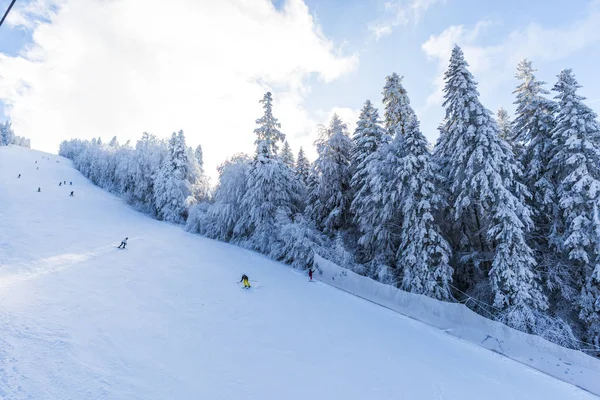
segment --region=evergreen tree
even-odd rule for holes
[[[288,143],[285,139],[281,152],[280,156],[283,163],[287,166],[292,169],[294,169],[294,166],[295,162],[293,154],[291,148]]]
[[[351,206],[355,222],[360,223],[360,218],[358,213],[368,207],[371,200],[370,186],[367,183],[369,176],[369,165],[375,158],[375,154],[386,136],[384,130],[381,126],[377,110],[368,99],[361,112],[352,140],[354,145],[351,155],[351,170],[352,174],[351,185],[354,194]]]
[[[178,134],[174,133],[169,141],[168,151],[164,159],[155,179],[155,186],[154,197],[157,210],[157,216],[161,219],[173,222],[183,222],[187,216],[187,210],[192,192],[192,186],[189,164],[189,155],[185,141],[185,137],[182,130]]]
[[[511,143],[513,137],[512,126],[512,122],[510,121],[510,117],[507,111],[502,107],[500,107],[497,112],[496,117],[499,130],[499,136],[504,140]]]
[[[499,138],[498,128],[489,111],[480,104],[477,85],[468,69],[461,49],[456,45],[452,52],[449,68],[445,74],[444,105],[446,112],[442,135],[436,147],[436,158],[442,166],[450,208],[451,228],[450,236],[456,252],[460,257],[456,276],[464,288],[470,288],[485,281],[487,274],[494,306],[504,312],[498,317],[508,324],[523,330],[530,330],[535,323],[534,312],[546,309],[547,303],[536,281],[533,252],[526,242],[524,234],[532,225],[529,209],[525,203],[526,189],[519,181],[521,171],[508,144]]]
[[[401,211],[402,205],[402,183],[397,175],[398,164],[404,155],[405,149],[403,138],[406,128],[416,116],[412,108],[406,91],[396,73],[387,77],[383,92],[383,102],[385,109],[385,129],[387,133],[382,135],[381,142],[376,151],[369,156],[365,162],[367,179],[357,196],[358,200],[353,204],[356,223],[361,233],[358,243],[360,247],[361,259],[369,264],[369,274],[385,282],[391,282],[395,274],[392,270],[396,264],[396,255],[399,244],[399,232],[402,221]]]
[[[554,115],[556,104],[543,96],[550,93],[542,87],[545,83],[537,80],[531,62],[524,60],[518,64],[516,77],[520,82],[513,93],[516,95],[516,113],[513,125],[513,137],[520,145],[520,159],[524,173],[524,182],[531,194],[529,203],[532,210],[535,228],[532,236],[533,242],[542,271],[545,285],[550,292],[559,291],[565,299],[572,299],[575,293],[569,277],[570,273],[563,263],[556,259],[554,251],[550,251],[549,238],[553,230],[553,225],[557,211],[557,207],[555,199],[555,179],[549,164],[555,150],[552,141],[552,130],[554,126]]]
[[[224,241],[230,241],[233,236],[234,229],[243,214],[242,203],[247,191],[247,182],[252,164],[252,160],[247,154],[238,154],[218,167],[219,177],[219,181],[215,191],[214,202],[207,211],[207,217],[205,221],[198,221],[199,231],[209,237]]]
[[[116,136],[114,136],[109,143],[109,146],[113,148],[119,147],[119,144]]]
[[[449,284],[452,280],[453,269],[449,264],[451,250],[450,246],[442,236],[440,228],[434,220],[434,211],[441,203],[441,198],[436,187],[436,172],[429,153],[427,141],[420,130],[418,120],[414,117],[411,122],[406,125],[403,141],[405,147],[404,156],[399,160],[397,172],[402,190],[402,210],[403,220],[400,232],[400,244],[398,253],[397,264],[403,290],[426,295],[441,300],[447,300],[451,298]]]
[[[276,237],[277,229],[276,219],[282,215],[290,217],[297,209],[299,187],[292,170],[285,165],[277,154],[278,143],[286,138],[279,130],[281,126],[277,119],[272,115],[272,100],[271,93],[267,92],[262,101],[264,112],[264,116],[256,121],[259,126],[255,131],[257,138],[256,142],[257,147],[254,161],[248,175],[247,184],[247,191],[242,201],[241,206],[243,213],[234,230],[234,239],[241,244],[266,254],[270,252],[272,244]]]
[[[306,187],[308,187],[309,176],[310,172],[310,163],[306,157],[301,146],[296,161],[295,170],[301,184],[302,184]]]
[[[570,264],[572,275],[580,292],[578,303],[580,310],[579,316],[585,326],[585,338],[590,343],[600,347],[600,169],[600,125],[597,120],[597,115],[583,102],[584,98],[576,93],[579,85],[570,69],[565,69],[558,76],[558,81],[553,89],[557,93],[558,111],[552,137],[556,152],[551,161],[551,168],[556,175],[557,181],[558,222],[552,238],[557,245],[566,263]]]
[[[332,236],[340,230],[347,228],[350,221],[349,212],[351,199],[350,186],[350,156],[352,149],[352,143],[348,135],[346,126],[335,113],[330,122],[329,128],[320,127],[320,139],[316,142],[318,157],[314,164],[315,183],[310,189],[307,212],[310,218],[321,231]]]
[[[199,144],[196,148],[194,152],[194,156],[196,160],[201,172],[203,172],[204,171],[203,166],[204,168],[203,159],[203,153],[202,146]]]
[[[152,215],[156,215],[157,211],[155,203],[154,190],[155,178],[166,154],[168,149],[164,141],[156,139],[156,136],[144,133],[141,138],[136,144],[134,155],[134,159],[131,165],[132,170],[130,173],[135,184],[133,188],[132,193],[128,195],[130,202]]]
[[[407,125],[415,115],[407,96],[404,88],[401,83],[403,78],[394,73],[387,77],[383,92],[383,103],[385,108],[384,119],[385,125],[388,135],[392,138],[399,134],[403,134]]]
[[[2,124],[1,122],[0,125],[0,145],[3,146],[8,146],[9,144],[13,144],[13,143],[15,139],[15,135],[11,125],[11,121],[7,121]]]

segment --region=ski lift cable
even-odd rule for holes
[[[16,1],[17,0],[12,0],[2,18],[0,21],[0,28],[11,10]]]

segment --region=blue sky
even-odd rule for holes
[[[461,45],[477,79],[484,105],[495,112],[500,105],[513,111],[514,70],[520,58],[529,57],[549,90],[561,68],[573,68],[591,107],[600,112],[600,82],[595,71],[600,59],[600,0],[551,1],[399,0],[332,1],[314,0],[258,0],[254,2],[171,0],[167,16],[159,0],[20,0],[0,33],[0,114],[12,119],[18,133],[32,138],[33,147],[56,152],[58,143],[65,138],[102,136],[134,141],[146,130],[165,137],[175,130],[184,129],[191,145],[204,144],[209,171],[237,151],[252,152],[254,119],[261,113],[257,101],[266,89],[274,92],[275,108],[294,151],[303,145],[314,158],[315,125],[325,122],[336,111],[352,126],[366,98],[379,105],[385,77],[394,71],[402,76],[427,138],[435,140],[443,112],[440,103],[441,78],[453,43]],[[0,0],[0,8],[5,9],[10,0]]]

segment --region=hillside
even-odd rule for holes
[[[12,146],[0,150],[0,399],[348,399],[594,399],[594,395],[492,352],[454,338],[434,328],[338,290],[321,282],[309,283],[307,277],[286,266],[249,251],[184,232],[180,227],[156,221],[131,209],[123,201],[90,184],[64,158]],[[243,272],[249,275],[254,288],[244,291],[238,283]],[[130,237],[127,251],[115,248],[124,236]]]

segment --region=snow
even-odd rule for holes
[[[310,283],[304,274],[253,252],[185,232],[178,226],[150,219],[84,179],[66,159],[14,146],[0,148],[0,392],[0,399],[303,399],[594,399],[595,395],[465,340],[459,340],[436,328],[331,287],[323,282]],[[572,382],[600,395],[598,361],[564,349],[558,369],[572,373]],[[523,357],[546,351],[554,363],[553,344],[537,350],[530,336],[517,347]],[[238,283],[243,272],[249,275],[254,289],[242,290]],[[420,300],[421,307],[439,302],[409,293]],[[116,248],[124,236],[130,237],[126,251]],[[449,314],[447,327],[454,330],[460,324]]]

